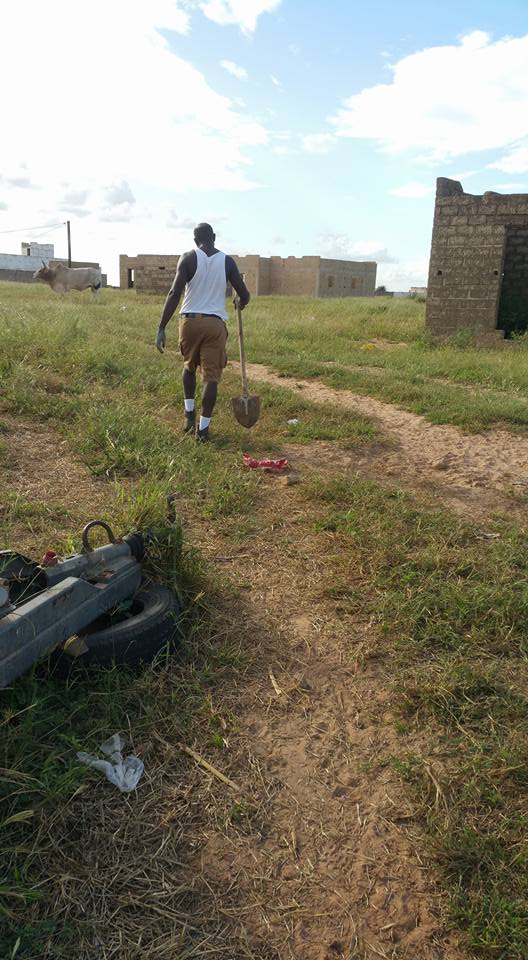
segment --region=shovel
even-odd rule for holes
[[[258,420],[260,412],[260,396],[250,396],[248,390],[245,355],[243,330],[241,310],[239,300],[235,299],[235,307],[238,324],[238,333],[240,353],[240,360],[242,387],[242,394],[240,397],[232,398],[232,407],[236,420],[243,426],[249,428],[253,426]]]

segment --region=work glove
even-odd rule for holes
[[[166,335],[164,329],[158,329],[156,337],[156,347],[160,353],[163,353],[165,348],[166,342]]]

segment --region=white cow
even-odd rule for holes
[[[62,295],[73,289],[81,291],[90,287],[94,299],[98,300],[102,284],[101,269],[93,267],[71,268],[61,263],[52,268],[43,261],[43,266],[33,274],[34,279],[48,283],[53,291]]]

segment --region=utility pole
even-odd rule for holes
[[[67,234],[68,256],[68,265],[70,268],[72,264],[71,255],[71,244],[70,223],[69,219],[66,223],[67,229]]]

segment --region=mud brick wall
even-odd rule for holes
[[[317,256],[306,256],[299,258],[292,256],[285,258],[274,256],[267,258],[256,255],[235,256],[235,260],[252,296],[279,295],[320,297],[374,296],[377,263],[321,259]],[[135,289],[140,293],[154,293],[166,295],[174,277],[179,257],[164,255],[139,255],[135,257],[120,255],[120,288],[128,288],[128,270],[134,269]]]
[[[291,256],[284,258],[274,256],[270,258],[270,295],[302,296],[317,296],[317,287],[319,263],[319,257],[307,257],[298,258]]]
[[[500,338],[509,325],[502,308],[508,289],[512,299],[523,298],[528,309],[528,194],[503,195],[488,191],[483,196],[466,194],[459,182],[440,177],[437,182],[437,189],[431,251],[426,312],[426,329],[431,335],[446,337],[463,330],[493,338]]]
[[[376,281],[377,264],[371,261],[359,262],[325,259],[321,259],[320,264],[318,289],[317,296],[324,298],[358,296],[374,296]]]
[[[172,284],[176,271],[180,255],[138,255],[135,259],[134,269],[135,273],[135,288],[139,294],[151,293],[166,296]]]
[[[252,296],[257,296],[260,292],[260,267],[261,259],[258,255],[236,256],[235,254],[234,258],[238,266],[240,273],[244,276],[244,280]]]
[[[139,257],[130,257],[127,255],[120,255],[119,260],[119,287],[122,289],[128,289],[128,270],[130,269],[136,271],[138,263]]]

